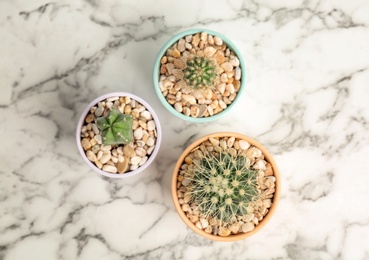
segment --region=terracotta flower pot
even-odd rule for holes
[[[264,227],[273,215],[277,207],[281,191],[279,171],[275,162],[270,153],[259,143],[253,139],[242,134],[229,132],[220,132],[207,135],[195,141],[189,146],[184,151],[180,156],[174,168],[172,175],[171,189],[172,193],[172,198],[176,209],[179,215],[188,227],[198,234],[208,239],[218,241],[234,241],[243,239],[254,234]],[[243,140],[249,143],[251,147],[256,147],[261,151],[263,158],[262,160],[268,168],[264,172],[267,179],[267,176],[275,176],[271,178],[276,181],[272,190],[275,189],[273,197],[268,201],[271,201],[271,205],[266,212],[267,212],[258,223],[253,230],[243,233],[241,229],[240,233],[236,234],[231,233],[227,236],[214,235],[213,233],[208,233],[196,226],[197,224],[192,222],[183,210],[183,200],[181,205],[179,201],[178,188],[184,186],[181,184],[183,178],[179,177],[182,165],[187,161],[188,162],[188,156],[195,149],[202,144],[209,145],[209,138],[219,139],[224,138],[229,138],[234,137],[237,142],[241,143],[237,140]],[[268,195],[268,192],[264,193]]]
[[[146,101],[139,97],[130,93],[120,92],[113,92],[101,96],[95,99],[86,106],[79,119],[76,129],[76,141],[79,152],[86,163],[92,170],[104,176],[112,178],[126,178],[132,176],[141,172],[149,166],[154,160],[159,150],[162,136],[161,128],[159,120],[154,110]],[[138,164],[136,169],[128,169],[122,174],[105,171],[103,167],[98,167],[95,158],[93,155],[93,160],[87,156],[87,152],[92,150],[94,145],[91,145],[91,148],[83,146],[81,142],[84,137],[81,132],[82,127],[86,124],[86,117],[91,114],[89,110],[100,102],[110,98],[115,98],[117,97],[125,97],[135,101],[141,105],[150,113],[151,117],[148,121],[154,121],[155,128],[151,131],[155,136],[156,140],[152,143],[149,144],[151,148],[143,157],[147,157],[145,162]],[[132,158],[127,156],[123,151],[123,145],[113,145],[112,150],[120,147],[121,155],[125,158],[131,160]],[[137,141],[142,141],[133,136],[133,140],[131,143],[135,149],[139,146]],[[142,147],[149,147],[147,143],[145,144],[141,142]],[[96,123],[96,118],[94,120],[90,123]],[[135,110],[132,107],[130,111]],[[97,145],[102,146],[98,142]],[[97,131],[96,127],[94,131]],[[96,152],[95,156],[98,156]],[[92,155],[91,151],[89,154]],[[137,120],[135,116],[135,120]]]

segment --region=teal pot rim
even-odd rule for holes
[[[154,64],[153,73],[153,80],[156,93],[163,106],[174,115],[184,120],[192,122],[210,122],[217,119],[221,117],[230,111],[234,107],[241,97],[244,91],[247,78],[246,69],[246,65],[239,50],[232,41],[222,34],[218,32],[206,29],[191,29],[178,33],[168,40],[160,50],[157,56]],[[195,34],[205,32],[212,35],[220,37],[223,41],[237,56],[240,62],[241,74],[241,82],[240,88],[237,95],[235,99],[232,103],[228,105],[226,109],[219,113],[215,115],[207,117],[199,118],[195,118],[188,116],[186,116],[182,113],[176,111],[174,107],[167,102],[161,91],[159,86],[160,68],[161,64],[160,62],[166,51],[169,48],[181,38],[187,35]]]
[[[81,114],[78,121],[75,134],[77,147],[81,156],[87,165],[93,170],[103,176],[113,178],[127,178],[142,172],[154,161],[159,151],[162,139],[162,131],[158,116],[152,107],[142,98],[130,93],[124,92],[111,92],[100,96],[96,98],[87,105],[84,110]],[[139,102],[150,112],[152,116],[156,126],[157,138],[154,150],[146,162],[135,170],[130,171],[123,174],[111,173],[104,171],[100,169],[93,163],[88,159],[83,148],[81,144],[81,129],[84,123],[84,121],[91,107],[95,105],[99,102],[104,100],[110,97],[129,97]]]

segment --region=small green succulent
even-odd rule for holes
[[[132,128],[133,120],[133,116],[124,114],[119,111],[116,107],[112,107],[106,116],[97,118],[97,124],[102,132],[102,140],[103,144],[107,145],[120,144],[126,144],[132,142],[133,138],[133,132]]]
[[[188,167],[188,171],[185,175],[190,182],[184,195],[190,198],[189,204],[194,203],[198,205],[198,207],[203,215],[220,220],[223,226],[229,225],[230,220],[234,217],[246,215],[248,204],[256,199],[259,195],[257,179],[258,172],[248,168],[247,158],[242,155],[238,155],[234,156],[226,151],[221,151],[217,154],[209,153],[203,156],[199,163],[193,164],[193,167]]]
[[[196,57],[191,60],[189,60],[188,59],[186,69],[185,67],[183,71],[184,73],[184,79],[188,85],[192,86],[194,88],[207,87],[211,86],[216,76],[214,64],[208,59],[203,57]]]

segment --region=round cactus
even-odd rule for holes
[[[196,57],[191,60],[189,60],[188,59],[186,68],[184,70],[184,78],[187,84],[195,88],[212,86],[212,84],[216,76],[214,64],[209,60],[203,57]]]
[[[242,216],[247,214],[247,210],[248,204],[256,199],[259,195],[257,179],[258,172],[249,168],[247,158],[242,155],[238,155],[234,156],[226,151],[221,151],[218,153],[205,153],[199,163],[195,163],[188,167],[186,171],[185,177],[189,182],[185,196],[189,201],[188,204],[195,203],[204,216],[217,219],[221,221],[222,225],[226,226],[233,217]]]
[[[116,107],[112,107],[107,115],[104,117],[97,118],[97,124],[100,129],[102,133],[102,140],[103,144],[107,145],[122,144],[126,144],[132,142],[133,138],[133,132],[132,128],[133,122],[133,116],[124,114],[119,111]]]

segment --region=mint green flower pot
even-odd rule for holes
[[[221,117],[230,111],[236,104],[240,98],[243,93],[245,88],[246,78],[246,66],[241,54],[237,47],[225,36],[217,32],[205,29],[191,29],[177,34],[167,41],[166,43],[160,50],[155,61],[153,72],[153,78],[155,90],[159,99],[165,108],[171,112],[174,115],[184,120],[192,122],[209,122],[217,119]],[[211,116],[205,117],[195,117],[187,116],[183,113],[179,112],[170,104],[168,102],[165,97],[161,91],[159,84],[161,61],[162,57],[166,54],[167,49],[174,45],[178,40],[187,35],[193,35],[201,32],[205,32],[213,36],[217,36],[223,40],[226,45],[237,57],[240,63],[239,68],[240,66],[241,72],[240,87],[235,99],[222,111],[218,113]]]

